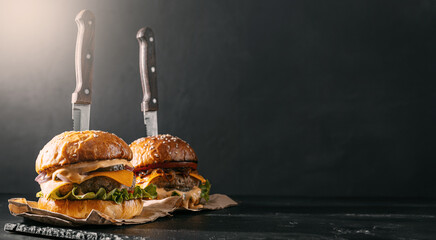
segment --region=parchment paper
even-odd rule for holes
[[[237,205],[237,203],[226,195],[220,194],[212,194],[208,202],[203,205],[203,208],[195,209],[189,209],[181,207],[182,203],[182,196],[176,196],[170,197],[160,200],[145,200],[143,210],[140,215],[130,219],[114,219],[98,211],[94,210],[90,213],[86,219],[76,219],[63,214],[53,212],[37,208],[37,202],[32,201],[28,201],[24,198],[12,198],[8,200],[10,213],[15,216],[19,216],[43,223],[59,226],[69,226],[69,227],[85,225],[113,225],[136,224],[141,224],[153,221],[160,217],[164,217],[169,215],[176,210],[187,210],[192,211],[211,210],[215,210]]]

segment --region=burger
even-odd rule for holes
[[[135,187],[135,179],[131,162],[132,152],[127,144],[121,139],[113,134],[101,131],[70,131],[58,135],[48,142],[40,152],[36,160],[36,171],[39,175],[34,179],[40,184],[41,190],[38,194],[38,208],[60,213],[76,218],[86,218],[92,210],[97,210],[115,219],[128,219],[140,214],[143,206],[142,199],[152,199],[156,197],[155,186],[150,185],[146,188]]]
[[[130,144],[133,154],[132,162],[136,179],[136,185],[142,188],[146,188],[151,185],[156,185],[157,199],[161,199],[172,196],[181,196],[183,200],[182,206],[186,208],[201,208],[203,203],[209,200],[210,183],[198,173],[197,168],[198,160],[194,151],[188,143],[179,138],[167,134],[141,138]]]

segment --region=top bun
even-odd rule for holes
[[[135,168],[144,167],[150,164],[158,163],[168,161],[193,161],[197,162],[197,157],[195,153],[188,143],[181,139],[167,134],[165,135],[159,135],[150,137],[146,137],[138,139],[131,143],[130,146],[133,152],[133,158],[131,162]]]
[[[48,142],[40,152],[36,160],[36,164],[35,168],[37,173],[40,173],[49,169],[55,169],[67,165],[82,162],[100,160],[121,159],[132,160],[132,152],[127,144],[122,139],[111,133],[91,130],[92,131],[72,131],[61,133]]]

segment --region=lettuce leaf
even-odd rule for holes
[[[207,203],[208,200],[209,202],[209,194],[211,186],[210,182],[208,181],[210,180],[205,180],[207,181],[203,184],[200,184],[199,187],[201,190],[201,197],[205,199]]]
[[[180,196],[180,194],[175,191],[173,191],[171,195],[172,196]]]
[[[156,186],[152,184],[143,189],[137,186],[130,192],[125,189],[114,189],[108,193],[104,188],[100,188],[97,192],[89,192],[80,195],[76,193],[77,187],[76,185],[71,191],[66,194],[61,196],[58,190],[54,192],[47,198],[58,200],[68,199],[69,200],[104,200],[113,201],[117,203],[121,203],[124,201],[135,199],[140,199],[144,198],[153,199],[157,197]],[[43,197],[42,192],[38,192],[36,196],[39,197]]]
[[[38,198],[43,197],[43,195],[42,191],[41,191],[37,193],[36,196]]]

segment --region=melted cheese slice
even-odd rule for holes
[[[125,170],[102,172],[95,172],[87,174],[82,174],[94,170],[101,168],[108,167],[121,164],[127,165],[133,167],[129,161],[122,159],[116,159],[114,160],[106,160],[102,161],[86,162],[70,165],[66,167],[57,170],[49,174],[49,177],[51,174],[51,180],[40,184],[43,193],[45,197],[50,196],[54,191],[63,186],[75,184],[79,184],[85,181],[95,177],[102,176],[110,178],[122,184],[127,186],[131,186],[134,176],[132,171]],[[58,175],[62,175],[63,178],[66,178],[69,182],[60,181],[55,179]]]
[[[163,172],[157,172],[157,169],[156,169],[152,171],[152,173],[147,175],[146,177],[142,178],[138,176],[136,178],[136,185],[142,187],[140,188],[144,188],[147,187],[154,178],[161,176],[165,175],[164,174]]]
[[[195,178],[196,178],[201,181],[202,184],[206,183],[206,179],[205,179],[200,175],[197,173],[193,173],[192,171],[189,175]]]
[[[201,189],[197,187],[194,187],[193,189],[187,192],[183,192],[178,190],[170,190],[168,191],[162,188],[158,188],[156,189],[157,193],[157,199],[163,199],[171,196],[175,192],[181,196],[182,198],[182,204],[181,206],[187,209],[192,209],[201,208],[204,206],[200,204],[199,203],[201,199]]]
[[[148,174],[146,177],[142,178],[138,176],[136,178],[136,185],[141,186],[139,187],[144,188],[148,186],[154,178],[165,175],[164,174],[164,173],[156,169],[151,172],[153,173]],[[202,176],[197,173],[190,172],[189,175],[201,181],[202,185],[203,184],[207,181]]]

